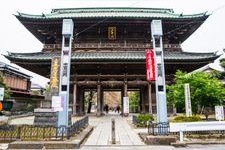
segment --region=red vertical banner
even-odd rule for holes
[[[146,69],[147,81],[154,81],[155,79],[155,63],[154,54],[153,50],[146,50]]]

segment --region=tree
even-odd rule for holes
[[[220,59],[220,64],[224,69],[225,67],[225,58],[221,58],[223,59]]]
[[[225,62],[225,58],[221,59],[220,60],[220,64],[222,68],[223,66],[224,70],[225,70]],[[218,79],[225,80],[225,71],[224,72],[220,72],[220,78]]]
[[[92,105],[95,92],[96,91],[90,90],[86,96],[85,94],[85,101],[87,102],[88,106],[87,113],[91,113],[91,109]]]
[[[187,74],[183,72],[179,71],[177,71],[175,75],[175,83],[169,86],[167,86],[167,91],[168,91],[167,95],[167,99],[169,104],[175,104],[176,107],[181,107],[184,111],[185,106],[184,87],[185,82],[190,84],[190,90],[192,109],[193,113],[197,114],[198,106],[199,106],[207,108],[208,107],[212,107],[216,105],[220,105],[225,98],[225,89],[220,81],[206,73],[200,72],[195,73],[191,74]]]
[[[140,97],[140,93],[136,91],[134,92],[130,92],[129,95],[129,106],[132,112],[136,112],[138,105],[139,107]]]
[[[211,76],[212,76],[220,80],[225,80],[225,71],[221,72],[222,71],[218,71],[214,70],[211,72]],[[225,69],[225,58],[221,58],[223,59],[220,59],[220,65],[223,69],[224,67],[224,71]]]
[[[4,99],[10,98],[11,93],[9,89],[5,83],[4,82],[2,73],[0,71],[0,87],[2,88],[3,86],[4,90]]]

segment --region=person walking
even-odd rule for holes
[[[105,111],[108,115],[109,108],[108,104],[106,104],[104,108]]]
[[[119,114],[120,111],[120,106],[118,105],[116,109]]]

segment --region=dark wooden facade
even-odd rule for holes
[[[155,106],[155,91],[154,82],[151,83],[146,81],[145,64],[145,49],[152,49],[150,22],[154,19],[161,19],[163,27],[163,40],[166,81],[168,82],[172,81],[173,75],[177,69],[187,71],[191,71],[215,60],[218,56],[212,53],[188,53],[182,51],[180,44],[188,38],[208,17],[206,13],[190,15],[176,14],[170,9],[133,8],[76,8],[74,9],[53,9],[51,14],[35,15],[31,15],[19,13],[16,17],[27,29],[43,43],[43,48],[42,52],[25,54],[21,53],[10,53],[6,57],[13,62],[23,67],[46,77],[50,76],[52,58],[56,56],[60,56],[62,35],[61,36],[62,26],[62,20],[65,18],[71,18],[74,22],[74,38],[72,46],[71,71],[71,88],[73,112],[83,114],[84,110],[84,92],[91,89],[97,91],[98,114],[102,113],[104,104],[103,95],[104,91],[113,90],[121,91],[121,102],[123,97],[128,95],[127,92],[131,90],[136,90],[140,91],[140,97],[141,101],[140,106],[142,112],[147,112],[152,113]]]
[[[31,79],[32,77],[20,71],[19,69],[7,64],[0,62],[0,73],[2,74],[3,80],[6,86],[9,88],[10,92],[10,97],[11,98],[5,99],[2,101],[4,110],[12,110],[10,109],[18,110],[22,110],[22,107],[26,107],[27,104],[32,104],[37,107],[38,107],[41,99],[43,99],[43,96],[38,96],[33,95],[30,93],[31,87]]]

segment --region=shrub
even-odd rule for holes
[[[172,122],[192,122],[201,121],[202,120],[200,116],[193,116],[189,117],[183,116],[177,116],[177,118],[176,116]]]
[[[153,115],[147,114],[139,114],[137,117],[137,126],[140,127],[147,127],[147,122],[149,121],[153,121],[154,119]]]

